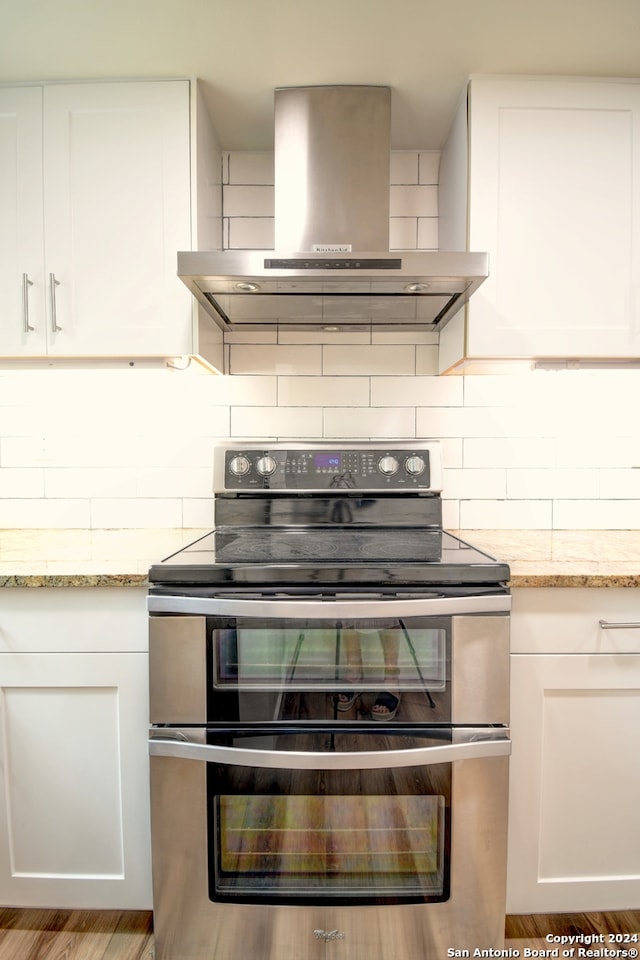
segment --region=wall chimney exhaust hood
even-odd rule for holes
[[[275,91],[275,251],[240,251],[182,252],[178,254],[178,275],[223,330],[232,331],[281,326],[291,329],[352,329],[366,326],[381,330],[440,330],[488,276],[487,253],[389,251],[390,89],[386,86],[336,86],[285,87]]]

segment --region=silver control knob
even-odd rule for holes
[[[267,455],[258,459],[256,463],[256,469],[259,474],[263,476],[269,476],[275,472],[277,464],[273,457]]]
[[[406,472],[412,476],[418,476],[423,473],[426,467],[426,463],[422,457],[415,455],[407,458],[404,465]]]
[[[248,458],[243,455],[237,455],[231,460],[229,466],[230,471],[234,476],[241,477],[246,475],[251,470],[251,464]]]
[[[385,476],[390,476],[396,473],[399,467],[398,460],[392,456],[383,456],[378,463],[378,471]]]

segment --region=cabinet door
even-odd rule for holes
[[[176,251],[190,248],[189,81],[147,82],[48,85],[44,92],[44,132],[45,278],[48,306],[49,354],[61,356],[146,354],[159,355],[189,353],[193,350],[192,307],[188,293],[176,276]]]
[[[511,725],[513,744],[510,777],[509,847],[507,911],[513,913],[578,912],[635,908],[640,900],[640,666],[638,654],[597,654],[589,655],[513,655]]]
[[[618,82],[527,80],[498,81],[480,78],[470,85],[470,192],[469,249],[490,252],[490,275],[469,305],[468,352],[470,356],[615,358],[640,355],[640,164],[640,83]]]
[[[42,154],[42,87],[0,87],[0,355],[15,356],[43,353],[46,349],[43,290]]]
[[[17,906],[99,909],[149,909],[151,902],[147,740],[147,658],[145,654],[1,654],[0,659],[0,902]]]

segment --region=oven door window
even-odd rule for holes
[[[451,763],[417,767],[341,771],[262,769],[208,764],[209,895],[213,901],[283,904],[307,903],[366,904],[441,902],[449,898],[449,871]],[[347,738],[365,743],[365,736]],[[411,738],[413,746],[426,738]]]
[[[450,639],[450,618],[416,617],[396,619],[384,620],[360,618],[356,621],[315,620],[311,621],[236,618],[230,623],[211,618],[208,626],[211,704],[210,719],[227,699],[219,697],[224,692],[237,691],[239,701],[249,709],[246,719],[255,720],[259,716],[246,705],[271,702],[274,710],[261,719],[328,718],[335,698],[339,698],[340,708],[357,693],[359,700],[357,708],[369,709],[380,691],[388,691],[395,695],[412,694],[419,699],[417,721],[424,717],[424,703],[433,708],[436,699],[441,707],[440,720],[448,721],[448,670]],[[311,696],[314,692],[333,695],[334,700],[327,703]],[[408,698],[405,702],[405,714],[410,702]]]

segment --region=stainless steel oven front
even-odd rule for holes
[[[150,597],[151,789],[156,960],[269,960],[324,960],[329,956],[351,960],[443,960],[449,950],[500,948],[504,937],[508,760],[509,595],[505,590],[337,594],[330,597],[299,593],[258,597],[244,591],[209,596],[189,590]],[[381,691],[391,692],[397,709],[380,715],[374,710]]]

